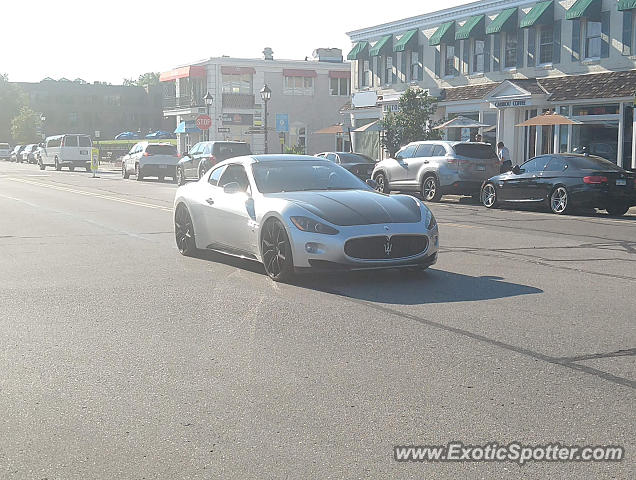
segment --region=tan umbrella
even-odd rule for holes
[[[538,126],[570,125],[578,125],[582,123],[577,121],[576,121],[562,115],[551,112],[545,112],[545,113],[531,118],[527,120],[522,123],[516,125],[517,127]]]
[[[318,134],[340,134],[344,133],[343,131],[343,127],[340,123],[335,125],[329,126],[315,132],[313,133]]]

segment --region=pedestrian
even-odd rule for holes
[[[510,171],[512,168],[512,163],[510,153],[508,148],[504,144],[504,142],[499,142],[497,145],[497,154],[501,163],[500,169],[500,173],[504,173]]]
[[[480,134],[476,134],[475,138],[475,142],[482,142],[482,135]]]

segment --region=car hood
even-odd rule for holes
[[[370,190],[335,190],[327,191],[287,192],[265,195],[271,198],[280,198],[299,206],[319,217],[335,225],[346,226],[386,223],[415,223],[421,221],[421,212],[419,204],[413,197],[405,196],[389,196]]]

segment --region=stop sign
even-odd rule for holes
[[[206,130],[210,128],[212,124],[212,120],[210,116],[206,115],[199,115],[196,120],[195,123],[197,127],[201,130]]]

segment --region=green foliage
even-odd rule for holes
[[[298,144],[290,147],[285,147],[284,150],[285,154],[305,155],[305,147],[301,145]]]
[[[38,132],[41,131],[40,117],[27,106],[22,106],[18,115],[11,121],[11,133],[14,140],[18,143],[23,144],[36,143],[42,140]]]
[[[428,92],[418,87],[414,88],[410,87],[401,96],[398,103],[399,111],[395,113],[390,112],[385,115],[382,122],[384,134],[381,140],[383,148],[387,150],[391,156],[394,156],[401,146],[414,141],[441,139],[440,131],[432,130],[433,124],[431,119],[436,109],[436,100],[428,95]]]
[[[0,74],[0,141],[5,142],[10,141],[11,133],[11,123],[14,117],[18,115],[20,108],[26,104],[26,98],[19,87],[8,82],[8,76],[5,74]]]
[[[137,80],[127,78],[123,80],[123,86],[138,86],[149,87],[154,86],[159,84],[160,72],[148,72],[139,76]]]

